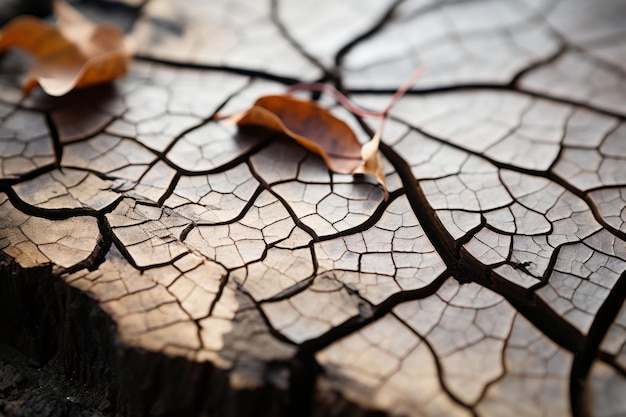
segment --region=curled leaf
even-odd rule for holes
[[[123,75],[127,72],[133,52],[133,48],[130,42],[118,28],[110,24],[95,25],[66,3],[61,1],[54,1],[54,12],[58,19],[56,27],[42,20],[28,16],[21,16],[14,19],[5,26],[0,34],[0,52],[12,47],[21,48],[35,57],[35,61],[29,71],[23,84],[23,94],[28,95],[36,85],[40,85],[43,90],[50,95],[59,96],[66,94],[73,89],[110,81]]]
[[[240,126],[251,125],[264,127],[281,132],[309,150],[317,154],[322,158],[329,169],[335,172],[345,174],[372,174],[382,186],[387,196],[386,182],[378,149],[380,138],[361,145],[351,128],[344,122],[334,116],[327,110],[312,101],[301,100],[290,95],[275,95],[260,97],[250,109],[240,114],[233,116],[233,121]]]
[[[258,99],[250,109],[229,118],[240,126],[249,125],[260,126],[281,132],[309,150],[321,156],[328,168],[337,173],[350,174],[368,174],[374,176],[383,188],[387,200],[388,194],[383,167],[379,152],[379,148],[386,118],[390,109],[408,90],[424,72],[424,66],[418,68],[404,84],[397,90],[384,110],[380,112],[374,112],[359,108],[340,92],[327,84],[313,83],[297,84],[289,88],[289,92],[302,89],[323,92],[329,92],[335,96],[339,103],[356,115],[380,118],[380,126],[371,140],[362,146],[349,126],[313,101],[300,100],[290,95],[281,95],[265,96]]]

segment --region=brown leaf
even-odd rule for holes
[[[382,186],[387,196],[386,182],[378,149],[380,142],[380,133],[376,134],[373,140],[362,146],[351,128],[344,122],[338,119],[328,111],[312,101],[301,100],[289,95],[261,96],[252,107],[246,111],[233,117],[233,121],[239,126],[250,125],[260,126],[281,132],[288,136],[304,147],[320,156],[331,171],[344,174],[372,174]]]
[[[118,28],[110,24],[95,25],[66,3],[57,0],[54,4],[54,12],[58,19],[56,27],[42,20],[28,16],[17,17],[5,25],[0,35],[0,52],[12,47],[22,48],[35,57],[35,61],[29,71],[23,84],[23,94],[28,95],[37,84],[51,96],[62,96],[73,89],[110,81],[123,75],[127,72],[133,52],[131,43]]]

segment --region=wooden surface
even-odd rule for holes
[[[4,57],[0,86],[0,243],[4,265],[0,279],[23,296],[45,301],[48,282],[66,288],[52,309],[39,311],[62,356],[86,378],[105,386],[120,415],[314,415],[475,416],[625,417],[626,413],[626,7],[623,1],[545,0],[444,2],[411,0],[395,3],[372,0],[185,1],[152,0],[120,9],[139,16],[131,30],[140,51],[128,75],[114,83],[51,99],[40,92],[21,100],[12,55]],[[393,109],[381,145],[390,193],[388,202],[373,179],[331,174],[320,159],[279,135],[255,129],[240,130],[212,116],[246,109],[259,95],[281,93],[293,82],[323,80],[343,88],[360,105],[380,111],[411,72],[422,63],[428,69],[413,89]],[[377,121],[357,119],[324,95],[320,101],[349,123],[364,142]],[[70,300],[82,295],[91,313],[72,317]],[[5,310],[22,311],[24,303],[3,292]],[[95,330],[89,328],[92,311],[101,311]],[[95,17],[106,18],[107,10],[96,8]],[[90,368],[94,358],[107,363]]]

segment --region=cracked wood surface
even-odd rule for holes
[[[187,365],[159,383],[151,367],[125,363],[152,382],[151,393],[171,384],[192,388],[165,407],[154,394],[143,408],[126,407],[135,415],[195,414],[253,415],[364,415],[376,409],[386,415],[429,416],[518,416],[617,417],[626,415],[626,57],[626,6],[619,0],[436,1],[432,0],[378,1],[199,1],[150,0],[125,6],[139,17],[130,30],[140,50],[128,75],[114,83],[52,99],[40,93],[22,100],[11,56],[3,58],[0,79],[0,247],[5,263],[12,263],[14,280],[40,268],[90,298],[116,326],[112,344],[122,350],[155,352],[163,361],[184,358]],[[421,63],[428,67],[421,81],[391,110],[381,146],[390,198],[372,180],[330,173],[318,157],[280,136],[260,129],[238,129],[213,117],[245,109],[260,95],[282,93],[290,83],[322,79],[341,88],[363,107],[381,110],[404,79]],[[193,385],[193,364],[221,370],[230,392],[273,392],[279,402],[270,406],[262,400],[242,405],[213,386]],[[324,95],[320,100],[354,128],[361,141],[367,141],[377,121],[357,119]]]

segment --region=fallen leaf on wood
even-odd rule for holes
[[[18,47],[33,55],[35,60],[27,75],[23,85],[23,94],[28,95],[37,84],[51,96],[61,96],[76,88],[107,82],[124,75],[127,71],[134,50],[131,44],[118,27],[111,24],[94,24],[66,3],[58,0],[54,4],[54,12],[58,19],[56,27],[45,21],[29,16],[21,16],[14,19],[5,26],[0,34],[0,52],[12,47]]]
[[[260,126],[281,132],[309,150],[317,154],[322,158],[329,169],[335,172],[345,174],[372,174],[382,186],[387,196],[386,183],[381,161],[378,152],[378,145],[372,146],[362,146],[353,131],[346,123],[332,115],[329,111],[310,100],[302,100],[289,95],[276,95],[260,97],[250,109],[238,115],[233,116],[232,120],[239,126],[251,125]]]
[[[321,156],[324,161],[331,170],[339,173],[350,174],[362,163],[361,156],[361,145],[356,136],[348,125],[334,116],[327,110],[312,101],[298,99],[290,95],[275,95],[260,97],[250,109],[234,117],[233,121],[238,125],[252,125],[265,127],[284,133],[309,150]]]
[[[291,87],[289,91],[302,89],[331,92],[343,106],[357,115],[377,117],[382,120],[372,140],[362,146],[355,134],[347,124],[334,116],[327,110],[310,100],[302,100],[289,95],[279,95],[265,96],[258,99],[251,108],[230,118],[235,123],[240,126],[251,125],[264,127],[281,132],[309,150],[319,155],[324,161],[329,169],[335,172],[345,174],[368,174],[374,176],[383,188],[387,199],[388,193],[379,148],[385,120],[390,109],[406,92],[423,72],[424,68],[420,67],[394,95],[385,109],[381,112],[373,112],[358,108],[337,90],[325,84],[298,84]]]

